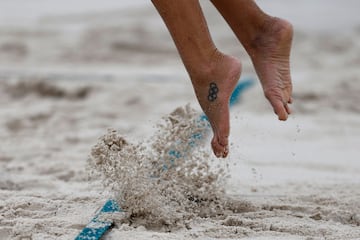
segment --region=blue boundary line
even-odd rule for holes
[[[105,233],[107,231],[113,226],[113,221],[111,220],[102,220],[101,218],[101,214],[106,213],[123,212],[123,211],[119,206],[115,200],[109,198],[100,210],[95,216],[86,226],[79,234],[75,239],[76,240],[97,240],[101,238]]]

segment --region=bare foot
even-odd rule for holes
[[[292,88],[289,59],[293,33],[292,25],[286,21],[278,18],[270,18],[259,33],[252,43],[250,48],[247,50],[251,57],[256,71],[262,84],[265,96],[271,104],[275,112],[278,116],[279,120],[286,120],[288,116],[291,112],[288,104],[292,102],[291,93],[292,95]]]
[[[211,143],[213,151],[216,156],[225,158],[228,154],[228,138],[230,129],[229,114],[229,99],[237,83],[241,73],[241,65],[238,59],[217,52],[206,67],[200,67],[200,72],[198,68],[197,74],[190,74],[195,92],[200,105],[207,116],[212,127],[214,135]]]

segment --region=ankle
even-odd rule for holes
[[[208,56],[206,59],[203,59],[194,64],[195,63],[191,64],[187,68],[187,70],[192,81],[196,81],[197,84],[203,84],[208,82],[209,80],[209,76],[213,76],[215,71],[218,67],[218,64],[227,56],[221,52],[217,49],[214,49]]]
[[[277,45],[280,40],[287,38],[291,39],[293,32],[293,28],[291,24],[285,20],[275,17],[268,16],[264,20],[262,24],[257,27],[249,37],[249,38],[244,45],[245,48],[251,57],[255,56],[260,52],[264,51],[264,46],[271,44]]]

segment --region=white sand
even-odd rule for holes
[[[72,239],[77,235],[107,198],[115,194],[96,180],[88,178],[87,160],[93,147],[108,128],[115,128],[131,142],[139,142],[154,135],[156,131],[155,126],[161,117],[188,103],[199,110],[189,81],[166,30],[148,1],[143,7],[124,11],[112,9],[108,12],[103,8],[96,12],[68,11],[65,6],[61,12],[47,9],[40,11],[33,22],[22,21],[26,16],[7,14],[9,22],[1,21],[0,34],[0,239]],[[249,212],[232,213],[210,218],[193,217],[187,227],[167,232],[118,223],[104,239],[281,239],[360,239],[360,165],[359,160],[360,116],[360,32],[355,9],[359,9],[359,1],[349,1],[347,7],[342,5],[340,0],[327,5],[322,1],[293,6],[287,0],[274,2],[258,1],[271,12],[290,18],[297,29],[292,57],[294,85],[294,113],[286,123],[278,122],[263,96],[259,85],[246,92],[240,105],[233,108],[231,121],[232,127],[230,155],[226,161],[231,177],[225,187],[227,195],[240,202],[250,202]],[[254,76],[250,62],[224,23],[204,1],[206,13],[211,16],[209,24],[219,48],[241,57],[244,63],[243,75]],[[95,2],[85,11],[94,11]],[[220,161],[208,156],[209,163]],[[302,18],[310,8],[313,14]],[[55,15],[66,13],[71,15]]]

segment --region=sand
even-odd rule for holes
[[[116,197],[127,212],[114,217],[116,225],[103,239],[312,239],[360,239],[360,177],[359,173],[360,101],[360,33],[355,10],[360,4],[356,1],[349,1],[348,11],[335,11],[345,7],[337,0],[326,6],[309,2],[291,7],[284,1],[276,0],[273,4],[259,1],[269,12],[290,18],[296,30],[292,55],[292,67],[294,86],[294,113],[286,123],[277,121],[258,84],[243,94],[240,105],[233,107],[231,118],[230,155],[225,161],[212,157],[207,138],[196,150],[178,141],[200,127],[194,123],[200,111],[189,80],[168,34],[157,14],[148,2],[130,9],[99,8],[93,3],[83,10],[69,10],[65,7],[54,10],[44,10],[25,16],[3,14],[0,30],[0,239],[73,239],[108,198]],[[215,40],[220,48],[241,58],[244,66],[243,76],[256,78],[250,61],[222,20],[206,1],[202,1]],[[175,147],[190,153],[178,162],[177,168],[162,171],[168,150]],[[310,10],[312,14],[304,21],[300,13]],[[5,11],[12,3],[4,1],[0,7]],[[327,23],[331,17],[341,20],[332,25]],[[99,148],[105,154],[103,159],[98,153]],[[119,6],[108,1],[105,6]],[[169,114],[180,108],[184,111],[179,110],[169,118]]]

